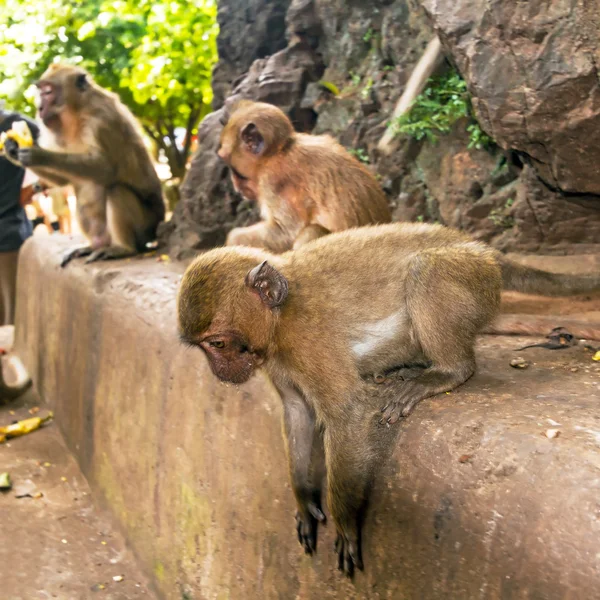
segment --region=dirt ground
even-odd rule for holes
[[[110,517],[93,505],[89,487],[74,459],[66,448],[54,422],[50,422],[41,429],[0,445],[0,473],[9,472],[13,485],[11,490],[0,492],[0,597],[4,600],[35,600],[39,599],[78,600],[96,599],[115,600],[151,599],[156,597],[150,590],[148,582],[137,566],[131,551],[127,549],[124,539],[111,523]],[[28,417],[39,407],[38,417],[48,412],[31,389],[15,402],[0,406],[0,426]]]

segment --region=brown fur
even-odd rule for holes
[[[247,245],[265,248],[275,252],[283,252],[329,233],[364,225],[390,222],[391,216],[385,195],[369,170],[329,136],[316,136],[294,132],[291,122],[280,109],[270,104],[241,101],[235,107],[221,134],[221,143],[217,154],[231,167],[234,186],[246,198],[259,203],[263,222],[250,227],[234,229],[228,236],[227,245]]]
[[[178,297],[179,324],[182,340],[205,351],[214,373],[222,380],[243,383],[256,368],[264,367],[281,395],[291,481],[297,502],[297,534],[307,553],[315,551],[318,523],[325,519],[321,506],[321,476],[317,461],[323,447],[328,477],[328,503],[338,534],[336,546],[340,568],[350,576],[355,566],[361,568],[359,519],[373,477],[394,439],[387,426],[408,415],[420,400],[457,387],[469,378],[475,370],[474,344],[476,335],[492,322],[499,310],[501,285],[522,290],[535,288],[540,277],[549,292],[559,293],[561,276],[535,271],[527,272],[509,262],[496,251],[459,232],[441,226],[418,224],[394,224],[360,228],[326,236],[294,251],[276,255],[252,248],[220,248],[202,255],[191,264],[184,275]],[[588,279],[565,279],[566,291],[591,284]]]
[[[53,63],[42,76],[38,84],[41,94],[38,115],[43,124],[39,147],[20,149],[16,160],[35,171],[40,177],[56,185],[73,184],[77,199],[77,210],[80,227],[90,242],[90,246],[71,253],[65,258],[63,265],[75,256],[91,255],[88,261],[109,258],[116,258],[143,251],[147,243],[155,239],[157,225],[164,217],[165,209],[159,180],[134,117],[115,95],[98,86],[82,68]]]
[[[323,519],[320,507],[320,482],[311,476],[317,423],[324,427],[323,439],[329,480],[328,502],[339,534],[338,549],[342,569],[348,573],[361,564],[357,520],[371,478],[382,457],[377,441],[377,421],[393,423],[423,398],[456,387],[471,375],[475,369],[473,348],[475,336],[495,316],[500,301],[501,277],[496,252],[455,231],[438,226],[398,224],[356,229],[326,237],[278,257],[256,249],[221,248],[199,257],[186,271],[179,294],[179,319],[182,338],[206,351],[214,371],[221,379],[239,382],[249,378],[249,365],[264,365],[282,396],[292,481],[298,503],[298,535],[307,552],[314,551],[317,523]],[[432,362],[415,377],[374,390],[365,378],[371,373],[386,373],[399,365]],[[206,339],[224,341],[225,348],[207,347]],[[273,271],[256,269],[266,258]],[[392,315],[391,320],[384,329],[376,325]],[[386,402],[382,416],[376,401]],[[228,367],[220,360],[226,351]],[[356,352],[363,342],[367,350]]]

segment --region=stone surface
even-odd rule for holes
[[[214,76],[215,108],[240,96],[277,103],[290,115],[299,130],[331,134],[370,165],[388,196],[395,220],[437,221],[461,228],[504,250],[565,254],[597,251],[600,247],[600,212],[597,201],[599,180],[595,142],[600,124],[600,99],[595,65],[598,61],[598,16],[592,4],[574,0],[497,3],[437,0],[376,0],[369,3],[332,0],[244,0],[240,2],[225,0],[219,6],[219,62]],[[436,144],[401,138],[393,156],[379,157],[376,148],[395,105],[421,53],[434,33],[433,24],[440,32],[447,54],[465,76],[481,126],[501,144],[486,150],[471,150],[463,121]],[[184,258],[222,242],[230,228],[258,220],[257,208],[237,197],[214,153],[220,129],[217,115],[210,115],[200,126],[200,145],[182,189],[182,198],[171,222],[161,226],[160,239],[173,257]]]
[[[217,41],[219,60],[213,72],[213,107],[217,109],[222,106],[233,82],[245,73],[255,60],[264,58],[286,47],[286,15],[291,0],[224,0],[219,0],[217,20],[218,20],[220,31]]]
[[[62,271],[57,265],[69,241],[54,236],[29,240],[22,250],[18,296],[16,344],[42,395],[55,411],[57,422],[96,494],[114,512],[136,553],[165,598],[321,599],[508,598],[594,598],[599,588],[600,480],[599,366],[582,346],[556,352],[540,349],[514,351],[532,339],[483,337],[477,346],[478,374],[457,391],[424,401],[398,429],[399,438],[391,458],[377,478],[364,531],[365,570],[350,583],[337,574],[332,547],[334,535],[331,525],[323,530],[316,558],[303,555],[294,528],[294,501],[288,484],[280,425],[280,406],[269,383],[261,375],[238,387],[218,383],[200,352],[181,346],[176,335],[175,294],[183,265],[158,263],[150,258],[84,266],[77,260]],[[509,362],[520,355],[531,364],[526,370],[511,369]],[[550,428],[561,430],[559,436],[549,440],[544,433]],[[590,308],[600,311],[597,297]]]
[[[0,553],[2,598],[8,600],[58,599],[63,600],[87,600],[98,597],[104,600],[151,600],[156,597],[147,579],[142,573],[124,539],[106,510],[101,510],[93,504],[90,488],[72,455],[65,446],[55,422],[51,422],[40,429],[0,445],[0,472],[9,471],[14,489],[0,493],[1,535]],[[30,409],[41,408],[36,416],[45,416],[48,410],[32,390],[9,405],[0,407],[0,424],[5,425],[17,420],[31,418]],[[17,492],[42,493],[41,498],[16,497]],[[115,582],[113,577],[123,576],[123,581]]]
[[[171,221],[160,226],[159,238],[168,248],[172,256],[183,259],[194,255],[199,250],[224,244],[227,232],[234,227],[246,225],[258,220],[258,211],[255,205],[244,201],[236,194],[228,177],[228,171],[216,154],[222,127],[220,120],[224,109],[220,108],[206,117],[199,126],[200,146],[192,160],[190,168],[181,188],[181,200],[176,207]],[[320,58],[304,35],[306,24],[306,11],[295,12],[298,23],[296,31],[293,19],[288,19],[288,27],[294,40],[289,46],[271,56],[254,61],[249,71],[234,84],[228,103],[240,97],[272,103],[281,107],[290,117],[298,130],[310,130],[314,124],[314,111],[300,107],[307,83],[317,80],[322,72]],[[228,64],[228,55],[224,54],[219,64]],[[223,35],[232,35],[228,27],[222,26]]]
[[[452,55],[461,73],[467,81],[477,116],[483,128],[504,148],[518,150],[528,156],[540,176],[547,184],[564,192],[600,195],[600,172],[597,168],[600,154],[595,140],[600,136],[600,83],[598,75],[600,56],[598,8],[595,3],[578,0],[543,0],[491,2],[487,0],[421,0],[446,48]]]

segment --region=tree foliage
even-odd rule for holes
[[[140,120],[149,136],[165,151],[173,174],[177,177],[183,173],[190,148],[191,138],[200,119],[209,111],[212,99],[211,72],[217,58],[216,37],[218,31],[215,0],[47,0],[43,3],[33,3],[26,0],[3,0],[3,9],[0,14],[0,99],[6,99],[8,106],[33,115],[34,82],[53,60],[60,60],[80,65],[88,70],[100,85],[115,92]],[[175,131],[179,126],[186,129],[184,147],[177,147]]]

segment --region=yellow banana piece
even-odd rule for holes
[[[51,411],[47,416],[42,418],[38,417],[29,418],[0,428],[0,444],[7,438],[18,437],[29,433],[39,428],[43,424],[54,417]]]
[[[16,141],[20,148],[32,147],[33,143],[33,137],[26,121],[15,121],[9,131],[0,134],[0,151],[4,146],[4,144],[7,139],[12,139]]]

